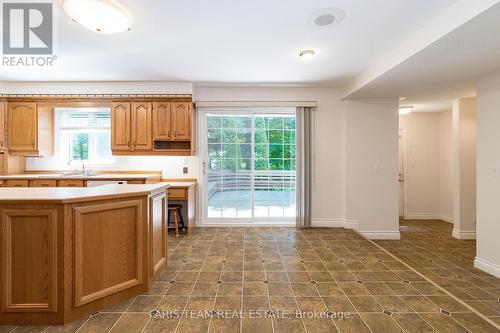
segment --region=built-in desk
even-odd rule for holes
[[[168,193],[168,197],[169,203],[180,203],[183,207],[182,212],[186,226],[188,229],[195,226],[196,204],[196,182],[175,181],[171,180],[165,181],[169,183]]]

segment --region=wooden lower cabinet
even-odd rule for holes
[[[0,203],[1,275],[0,297],[1,301],[0,325],[31,325],[64,324],[112,306],[119,302],[147,292],[153,281],[166,266],[166,197],[164,191],[156,194],[69,203]]]
[[[5,180],[4,185],[4,187],[28,187],[29,185],[29,181],[27,180]]]
[[[51,317],[57,310],[58,281],[57,276],[57,235],[58,229],[57,208],[42,208],[35,207],[26,209],[17,207],[2,209],[2,259],[2,313],[19,313],[23,312],[40,313],[48,312]]]
[[[57,180],[30,180],[29,182],[29,186],[32,187],[57,187]]]
[[[165,192],[162,193],[150,198],[149,211],[149,234],[151,238],[149,245],[150,247],[150,270],[149,275],[152,280],[158,277],[164,267],[166,267],[167,253],[167,245],[166,241],[168,232],[166,220],[167,216],[167,209],[168,205],[167,200],[167,196]]]
[[[58,180],[57,185],[59,187],[83,187],[85,186],[85,182],[82,180]]]
[[[188,194],[188,189],[186,188],[169,188],[168,191],[168,197],[173,200],[187,200]]]

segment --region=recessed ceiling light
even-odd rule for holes
[[[132,25],[132,19],[124,8],[113,0],[64,0],[62,4],[64,10],[69,17],[74,21],[95,32],[109,34],[123,32],[131,29]]]
[[[311,14],[309,21],[313,26],[320,28],[324,28],[329,26],[338,24],[345,19],[345,13],[342,9],[336,8],[324,8],[316,11]]]
[[[405,115],[411,113],[414,108],[413,106],[403,106],[399,108],[399,115]]]
[[[313,50],[304,50],[299,53],[300,60],[301,59],[305,61],[312,59],[316,54],[317,53]]]

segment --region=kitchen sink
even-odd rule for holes
[[[91,177],[99,175],[94,173],[84,174],[79,172],[77,173],[65,173],[60,175],[60,177],[83,177],[81,178],[87,177]]]

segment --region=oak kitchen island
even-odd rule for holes
[[[137,185],[106,185],[88,188],[84,187],[78,188],[59,187],[49,188],[4,188],[0,190],[1,287],[0,291],[1,303],[0,324],[63,324],[114,305],[118,302],[145,292],[166,265],[167,226],[166,221],[168,184],[164,183]]]

